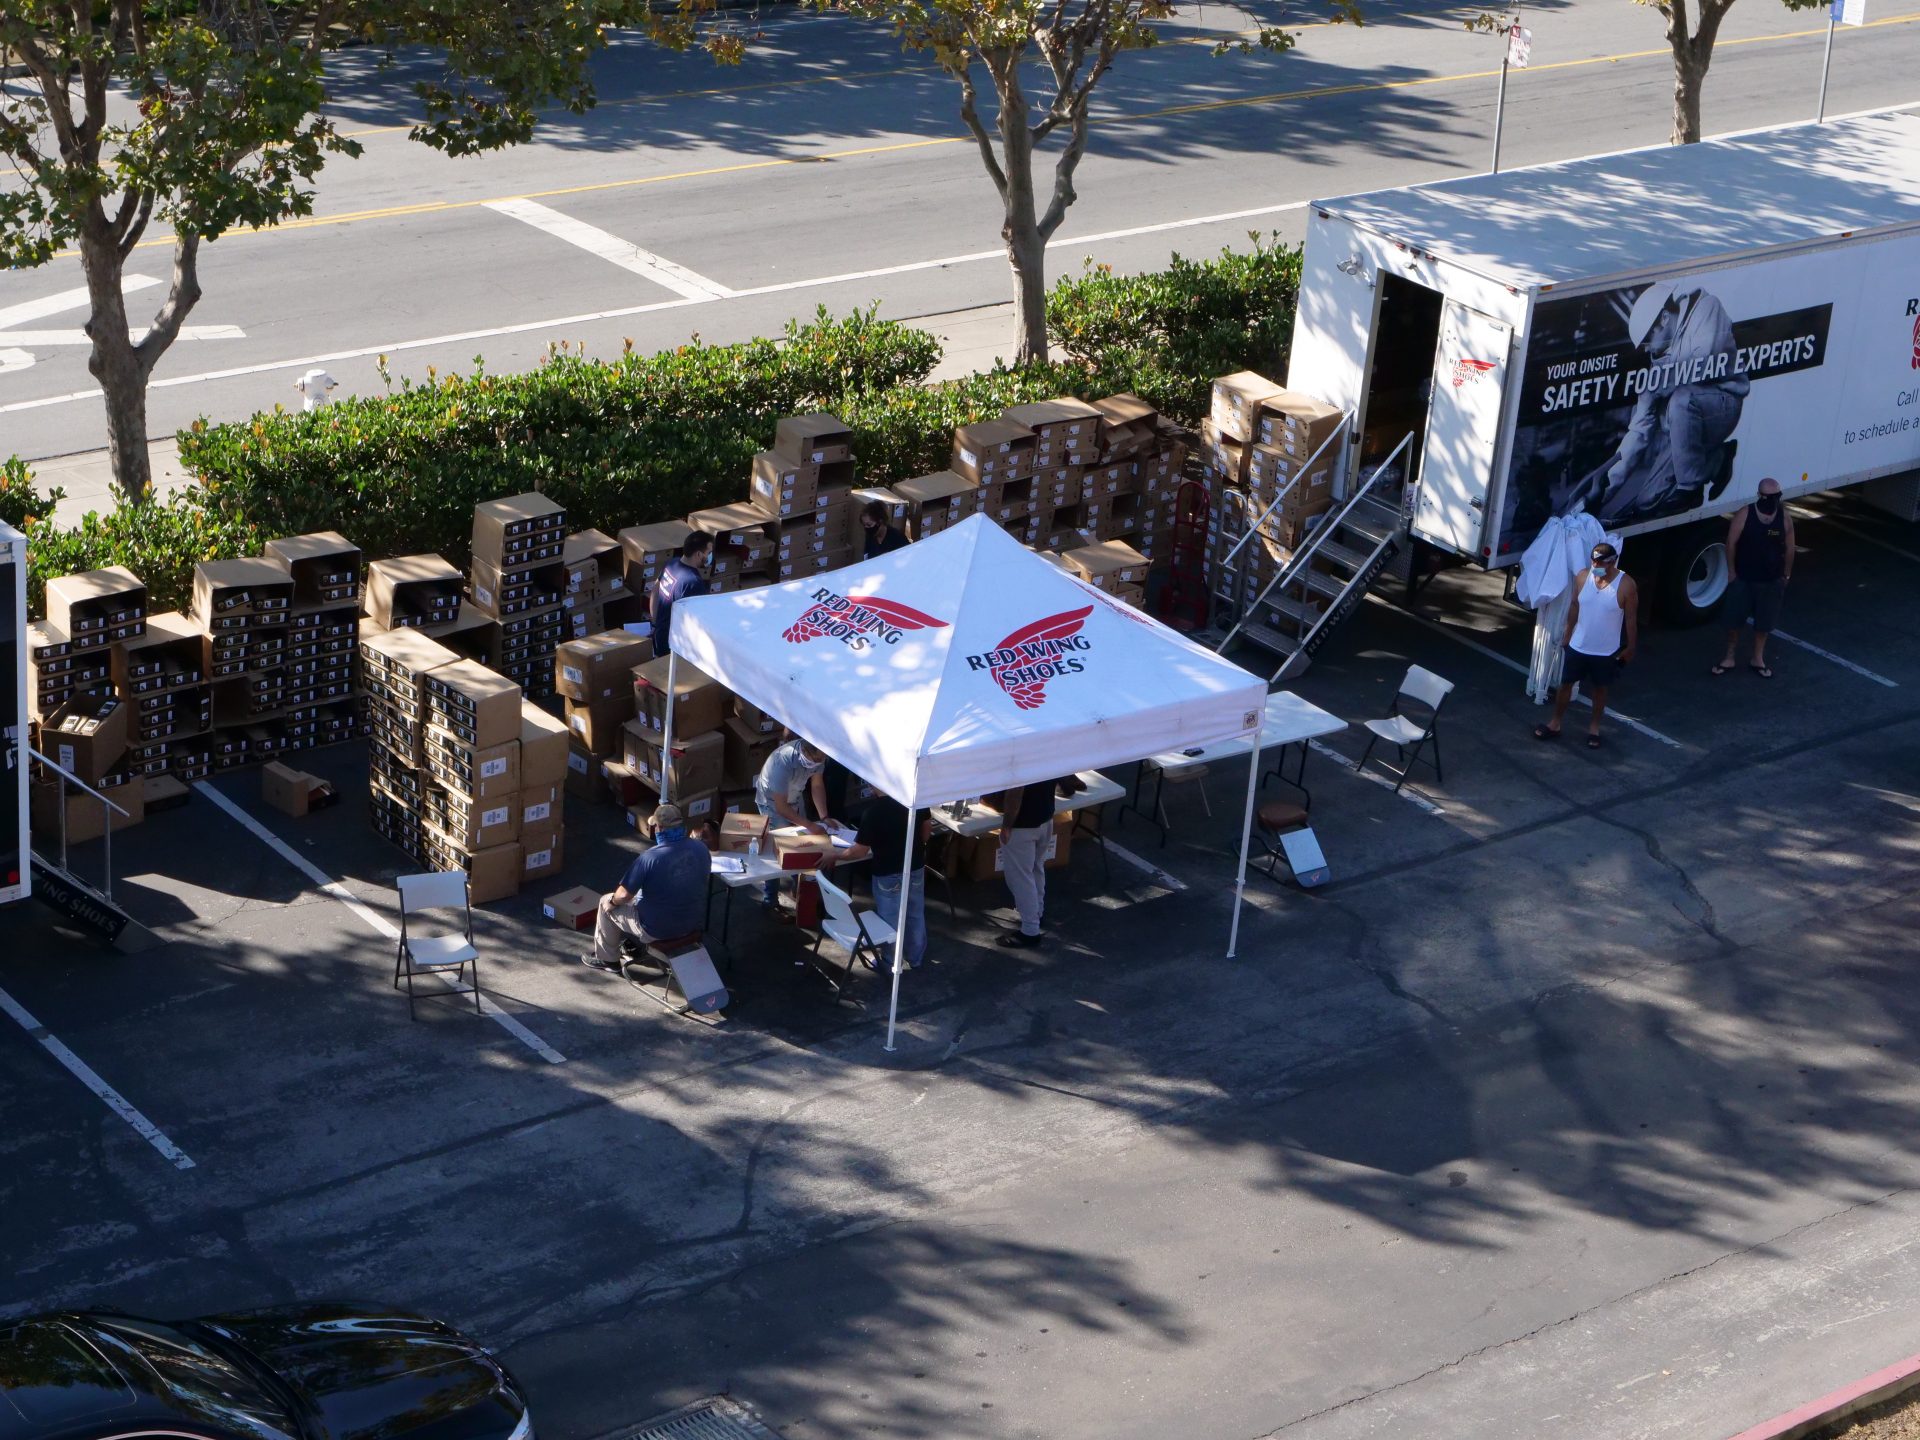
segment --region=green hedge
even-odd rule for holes
[[[1205,412],[1212,377],[1241,368],[1283,374],[1299,277],[1299,252],[1255,237],[1252,249],[1130,277],[1091,264],[1050,292],[1048,320],[1058,361],[926,384],[940,354],[934,336],[865,312],[789,325],[784,337],[724,346],[697,342],[654,355],[595,362],[563,348],[524,375],[444,375],[308,413],[268,412],[234,424],[196,423],[178,436],[183,465],[201,482],[164,505],[119,508],[62,531],[38,523],[31,554],[36,609],[46,577],[124,563],[148,580],[157,607],[185,603],[195,562],[255,552],[267,537],[338,529],[374,557],[429,551],[465,565],[474,503],[536,487],[568,507],[571,523],[611,531],[742,498],[753,452],[769,446],[781,415],[829,409],[851,424],[862,477],[879,484],[945,467],[953,428],[1029,400],[1133,391],[1177,419],[1194,424]],[[45,515],[58,498],[35,494],[25,468],[12,461],[0,477],[0,517]]]

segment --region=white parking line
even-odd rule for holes
[[[1306,742],[1313,751],[1327,757],[1349,773],[1357,777],[1393,790],[1395,781],[1381,773],[1361,768],[1358,763],[1319,740],[1310,740]],[[1396,792],[1397,796],[1429,814],[1438,816],[1446,813],[1441,806],[1414,790],[1403,785]]]
[[[1529,674],[1528,667],[1486,646],[1466,638],[1450,628],[1393,605],[1377,596],[1368,594],[1365,598],[1452,640],[1523,675]],[[1644,735],[1673,748],[1685,748],[1680,742],[1610,706],[1606,715]],[[1591,708],[1591,703],[1585,695],[1579,695],[1578,703]]]
[[[34,1039],[177,1169],[195,1169],[195,1163],[139,1111],[5,991],[0,989],[0,1007]]]
[[[533,201],[521,198],[487,202],[485,208],[512,217],[692,300],[726,299],[736,293],[724,286],[608,232]]]
[[[229,815],[300,872],[315,883],[320,890],[338,900],[377,933],[397,941],[400,932],[381,915],[364,904],[343,885],[331,878],[206,781],[196,782],[196,790]],[[565,1064],[565,1057],[550,1047],[530,1030],[483,995],[479,998],[483,1013],[550,1064]],[[442,979],[451,987],[457,982],[443,974]]]
[[[1781,640],[1817,655],[1855,674],[1889,688],[1898,688],[1898,682],[1863,667],[1821,647],[1777,629],[1770,632],[1775,639]]]
[[[1183,882],[1109,838],[1105,843],[1106,850],[1143,871],[1159,886],[1175,892],[1185,892],[1189,887]]]

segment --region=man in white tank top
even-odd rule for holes
[[[1551,720],[1534,727],[1533,736],[1543,741],[1558,740],[1575,684],[1582,684],[1593,709],[1586,744],[1591,750],[1601,748],[1600,730],[1611,684],[1621,666],[1633,658],[1637,642],[1637,590],[1634,581],[1620,570],[1617,551],[1610,542],[1602,540],[1590,552],[1590,570],[1578,576],[1566,623],[1563,680],[1556,693]]]

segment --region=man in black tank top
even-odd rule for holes
[[[1777,623],[1794,558],[1794,526],[1784,504],[1780,483],[1771,476],[1761,479],[1754,503],[1737,511],[1730,520],[1725,544],[1732,573],[1720,618],[1727,629],[1724,657],[1711,670],[1718,677],[1737,667],[1736,652],[1742,627],[1750,620],[1754,633],[1749,669],[1762,678],[1773,678],[1765,657],[1767,639]]]

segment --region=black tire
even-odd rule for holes
[[[1725,546],[1725,521],[1712,519],[1680,527],[1658,538],[1663,542],[1654,587],[1654,614],[1668,628],[1686,628],[1707,624],[1718,614],[1731,573]]]

